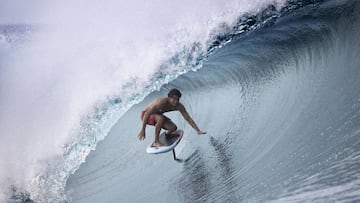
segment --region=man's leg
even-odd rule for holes
[[[166,130],[167,130],[166,135],[167,137],[168,135],[170,136],[177,130],[177,126],[167,117],[163,115],[159,114],[156,114],[155,117],[156,124],[155,125],[155,137],[154,146],[163,146],[165,145],[159,142],[159,138],[160,132],[162,128]]]
[[[170,119],[166,119],[162,127],[163,129],[167,130],[166,134],[170,134],[174,133],[177,129],[177,127]]]
[[[162,127],[163,129],[167,130],[166,134],[166,138],[167,137],[177,136],[177,134],[172,134],[177,130],[177,126],[168,118],[165,115],[165,121]]]
[[[157,114],[155,116],[156,125],[155,123],[155,140],[153,145],[158,147],[161,146],[165,146],[164,144],[160,143],[159,138],[160,133],[161,129],[164,124],[166,119],[163,115]]]

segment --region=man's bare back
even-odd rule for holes
[[[145,111],[149,111],[153,113],[159,114],[163,114],[163,113],[171,111],[178,110],[179,107],[178,106],[183,104],[178,103],[174,106],[170,104],[169,98],[163,97],[161,98],[156,99],[149,104],[144,110]]]
[[[155,140],[152,146],[165,146],[159,142],[159,136],[161,128],[167,130],[167,134],[171,134],[177,130],[177,126],[167,117],[163,115],[163,113],[173,111],[179,111],[187,122],[196,130],[199,135],[207,133],[202,131],[201,131],[185,109],[184,105],[179,102],[181,95],[180,91],[176,89],[171,89],[167,97],[162,97],[154,100],[143,110],[142,115],[142,127],[141,131],[138,136],[140,140],[145,140],[145,131],[146,125],[155,125]]]

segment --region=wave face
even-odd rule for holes
[[[243,35],[236,36],[228,35],[227,42],[213,51],[203,62],[201,69],[183,74],[149,95],[141,102],[131,107],[115,124],[108,135],[87,158],[85,163],[67,180],[66,193],[73,202],[179,202],[355,202],[360,201],[360,64],[360,3],[356,1],[325,1],[312,3],[291,11],[284,9],[276,19],[272,19]],[[198,136],[177,112],[167,114],[185,133],[185,137],[176,149],[179,157],[185,160],[181,163],[174,162],[170,153],[154,156],[145,153],[145,146],[152,142],[153,128],[147,127],[147,140],[139,143],[136,137],[140,128],[140,111],[155,97],[166,95],[168,90],[174,87],[180,88],[184,95],[181,100],[201,129],[209,133],[204,136]]]

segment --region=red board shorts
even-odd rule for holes
[[[155,126],[156,125],[155,114],[151,114],[148,119],[147,123],[148,125],[152,125]],[[144,118],[145,111],[142,111],[141,116],[141,120],[143,120],[143,116]]]

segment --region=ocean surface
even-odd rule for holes
[[[89,3],[82,11],[82,4],[75,4],[73,9],[58,5],[50,12],[42,12],[50,20],[45,23],[4,24],[0,26],[0,202],[74,202],[78,203],[153,202],[360,202],[360,0],[249,1],[208,1],[208,5],[189,1],[173,3],[159,1],[149,4],[135,1],[124,8],[115,2],[104,4]],[[177,111],[166,113],[184,132],[184,137],[175,150],[181,162],[174,161],[171,153],[152,155],[145,153],[146,146],[153,141],[154,127],[147,126],[145,141],[140,142],[137,137],[141,127],[140,112],[147,104],[157,97],[164,97],[171,88],[179,88],[183,94],[181,101],[205,135],[198,135]],[[62,18],[60,14],[65,11],[70,12]],[[89,18],[95,13],[97,18]]]

